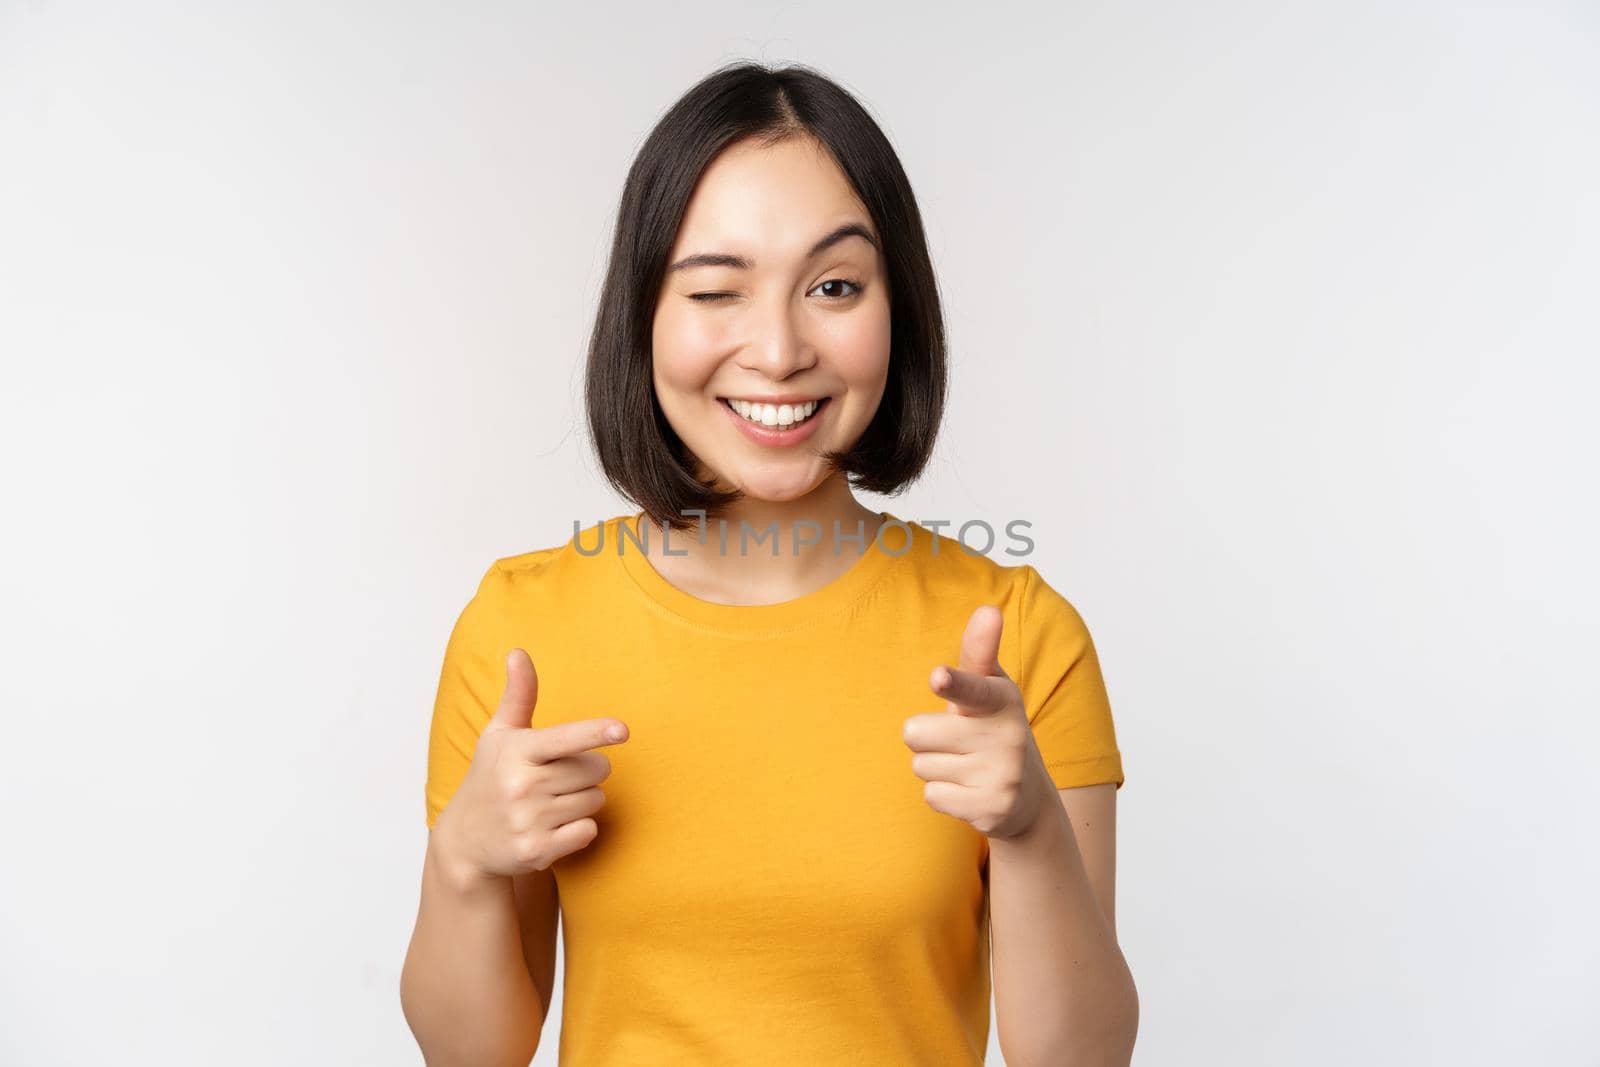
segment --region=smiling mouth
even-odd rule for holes
[[[831,400],[830,396],[806,403],[777,405],[756,403],[721,396],[720,401],[737,415],[754,426],[770,430],[785,430],[804,425],[819,415]]]

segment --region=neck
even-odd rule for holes
[[[663,540],[663,527],[646,518],[648,556],[658,572],[685,592],[721,603],[752,604],[773,603],[799,596],[821,587],[845,572],[872,546],[882,520],[878,513],[856,500],[843,474],[834,474],[806,496],[778,502],[747,497],[686,530],[672,532]],[[837,551],[834,529],[838,527]]]

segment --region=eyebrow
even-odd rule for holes
[[[698,253],[682,258],[668,267],[668,273],[699,267],[718,266],[744,270],[752,269],[754,265],[752,261],[741,256],[727,253]],[[878,242],[864,225],[853,222],[841,225],[815,243],[806,255],[807,259],[813,258],[829,248],[851,237],[860,237],[869,242],[875,249],[879,248]]]

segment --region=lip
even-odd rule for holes
[[[783,404],[794,404],[803,403],[813,400],[824,401],[827,397],[796,393],[768,396],[741,396],[731,395],[718,397],[719,400],[737,399],[755,403],[771,404],[775,406]]]
[[[831,397],[819,398],[819,406],[812,416],[799,426],[784,430],[760,426],[743,417],[729,405],[726,398],[718,398],[719,405],[742,433],[754,442],[771,447],[787,447],[801,443],[813,434],[831,404]],[[775,403],[778,401],[758,401],[764,403]],[[797,397],[803,402],[807,397]],[[793,399],[782,402],[794,403]]]

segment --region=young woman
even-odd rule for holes
[[[897,493],[925,467],[942,417],[946,370],[941,310],[915,198],[880,127],[850,94],[810,68],[734,64],[702,80],[659,121],[628,174],[588,363],[588,421],[605,475],[640,510],[577,529],[571,542],[495,560],[451,632],[434,707],[425,794],[429,835],[418,918],[402,976],[402,1008],[430,1064],[527,1064],[552,998],[558,910],[565,954],[559,1062],[590,1067],[649,1064],[980,1064],[986,1051],[992,966],[999,1042],[1009,1064],[1127,1064],[1134,1042],[1138,998],[1114,931],[1114,805],[1123,770],[1095,648],[1079,613],[1028,564],[1004,565],[931,528],[862,506],[852,490]]]

